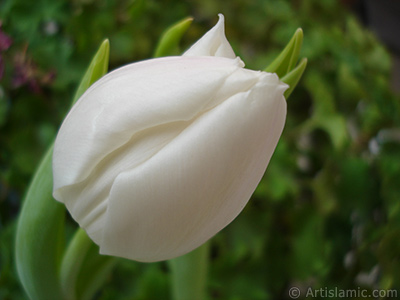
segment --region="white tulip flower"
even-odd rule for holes
[[[219,22],[182,56],[152,59],[127,65],[108,74],[91,86],[82,96],[71,110],[61,126],[55,144],[53,157],[54,197],[64,203],[72,216],[100,248],[100,253],[146,262],[166,260],[185,254],[203,244],[231,222],[243,209],[263,176],[283,129],[286,116],[286,101],[283,94],[287,87],[275,74],[245,69],[242,61],[236,57],[224,34],[224,20],[221,14]]]

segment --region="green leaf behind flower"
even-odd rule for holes
[[[58,268],[64,243],[64,225],[65,209],[63,205],[55,201],[52,197],[52,191],[53,185],[51,160],[53,147],[51,147],[44,157],[31,183],[26,196],[19,219],[16,236],[16,250],[15,255],[18,274],[21,282],[30,299],[35,300],[45,300],[62,299],[61,289],[58,279]]]
[[[154,57],[159,57],[175,55],[179,55],[179,43],[183,35],[187,30],[191,24],[194,19],[190,17],[188,17],[166,29],[167,30],[163,33],[154,53]]]
[[[98,50],[93,58],[80,83],[73,99],[73,105],[79,98],[93,83],[99,79],[105,74],[107,73],[108,69],[109,58],[110,52],[110,47],[109,40],[105,39],[100,46]]]
[[[17,227],[15,255],[17,270],[20,280],[29,298],[33,300],[45,300],[64,299],[59,279],[59,272],[62,254],[65,242],[64,230],[65,206],[55,201],[52,196],[53,185],[52,168],[52,162],[53,144],[42,160],[28,189],[19,218]],[[82,95],[87,88],[107,72],[109,56],[109,45],[108,40],[105,40],[100,47],[93,59],[81,82],[74,98],[73,103]]]
[[[306,68],[307,64],[307,59],[303,58],[297,67],[281,78],[281,80],[289,85],[289,88],[285,91],[284,95],[287,100],[288,98],[295,88],[300,80]]]
[[[272,63],[267,67],[265,69],[266,72],[275,73],[281,78],[287,74],[294,69],[298,60],[303,40],[303,32],[301,28],[298,28],[292,38],[284,49]]]
[[[297,66],[296,66],[299,56],[303,40],[303,32],[301,28],[298,28],[292,38],[284,49],[271,64],[267,67],[265,69],[266,72],[276,73],[282,81],[289,85],[289,89],[285,91],[284,95],[287,100],[290,95],[294,89],[297,85],[304,72],[307,65],[307,59],[303,58]]]
[[[62,260],[60,275],[62,291],[64,295],[65,299],[72,300],[90,300],[102,284],[117,261],[115,257],[99,255],[99,247],[91,241],[84,230],[79,228],[70,242]]]

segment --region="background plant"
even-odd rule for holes
[[[183,40],[182,51],[216,22],[218,12],[224,13],[227,21],[226,32],[236,53],[244,59],[250,69],[263,69],[287,42],[298,27],[303,27],[305,37],[301,57],[308,57],[309,64],[302,80],[288,102],[288,118],[284,132],[264,179],[242,214],[230,225],[213,239],[209,283],[210,299],[285,299],[289,288],[295,285],[300,287],[377,288],[400,288],[399,238],[400,234],[400,144],[400,118],[399,97],[392,94],[388,85],[391,65],[389,54],[370,32],[362,27],[354,16],[335,0],[316,1],[234,0],[226,4],[211,0],[177,1],[82,1],[44,0],[33,3],[22,0],[5,0],[0,5],[1,32],[10,37],[12,45],[0,53],[5,69],[0,85],[0,299],[26,299],[17,279],[13,259],[15,223],[27,185],[44,151],[51,142],[67,110],[78,83],[94,52],[105,36],[111,40],[111,69],[126,63],[151,57],[162,31],[168,26],[190,15],[195,18]],[[165,263],[144,264],[121,260],[97,299],[165,299],[170,292],[168,267]],[[71,234],[76,225],[70,220],[66,231]]]

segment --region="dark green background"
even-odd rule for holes
[[[14,235],[16,222],[24,193],[38,162],[55,135],[82,74],[101,41],[108,36],[111,44],[110,69],[135,61],[150,58],[161,34],[166,27],[188,16],[196,18],[181,43],[183,51],[216,23],[218,12],[226,16],[226,34],[235,51],[251,69],[263,69],[285,45],[298,26],[303,28],[305,37],[301,57],[308,57],[309,65],[300,84],[288,101],[288,113],[286,127],[265,176],[248,205],[237,219],[213,239],[209,281],[209,298],[226,300],[289,299],[288,290],[294,286],[301,288],[331,288],[400,289],[400,99],[390,91],[391,58],[388,51],[339,1],[329,0],[288,1],[276,0],[232,0],[228,2],[208,0],[180,1],[131,0],[115,1],[73,0],[3,0],[0,4],[0,16],[3,31],[13,39],[12,47],[1,53],[6,67],[0,88],[0,300],[26,299],[17,278],[13,260]],[[121,260],[97,299],[169,299],[170,292],[168,267],[166,263],[145,264]],[[20,86],[15,86],[16,73],[27,76]],[[69,231],[75,227],[69,219]]]

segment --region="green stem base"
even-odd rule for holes
[[[193,251],[187,254],[169,261],[169,263],[172,273],[172,292],[174,300],[202,300],[206,299],[207,295],[206,287],[207,283],[207,275],[209,255],[209,241]]]

